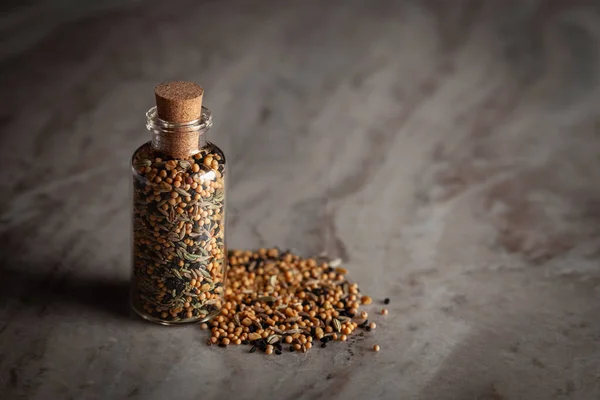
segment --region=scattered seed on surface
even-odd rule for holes
[[[388,315],[388,310],[386,309],[382,309],[381,312],[382,315]]]
[[[386,305],[390,303],[390,299],[389,298],[385,298],[384,300],[384,304],[386,304]]]
[[[349,282],[345,276],[346,271],[318,258],[302,258],[288,251],[283,252],[278,249],[259,249],[255,251],[231,250],[228,254],[227,288],[220,288],[224,298],[220,314],[209,324],[211,336],[217,343],[238,344],[248,344],[268,354],[283,350],[283,344],[289,345],[289,351],[305,352],[311,349],[316,340],[320,340],[322,348],[331,340],[347,341],[358,327],[369,329],[366,311],[359,310],[361,303],[373,302],[370,296],[361,296],[358,284]],[[203,287],[204,274],[195,274],[195,287]],[[211,244],[209,240],[206,244],[207,250]],[[355,317],[361,319],[357,322],[351,319]]]
[[[375,352],[379,352],[380,350],[380,346],[376,344],[377,345],[374,345],[373,349]]]

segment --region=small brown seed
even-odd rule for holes
[[[249,340],[251,340],[252,341],[261,339],[262,337],[259,333],[255,333],[249,333],[248,336]]]

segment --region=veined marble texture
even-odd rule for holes
[[[594,400],[600,398],[600,7],[595,1],[257,1],[111,2],[101,6],[66,0],[55,2],[11,2],[1,20],[0,105],[0,394],[1,399],[223,399]],[[130,264],[131,153],[151,136],[145,129],[145,111],[153,105],[153,88],[158,82],[175,79],[193,80],[205,87],[205,101],[216,121],[208,137],[225,150],[230,166],[228,201],[228,247],[274,246],[296,249],[304,255],[326,254],[342,258],[352,277],[376,300],[372,312],[389,296],[389,316],[375,318],[379,328],[363,337],[300,354],[248,354],[245,346],[223,349],[205,346],[206,333],[195,326],[169,328],[152,325],[128,314],[127,295]]]

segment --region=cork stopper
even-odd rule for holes
[[[202,109],[203,89],[195,83],[182,81],[173,81],[158,85],[155,89],[156,106],[157,114],[160,119],[174,124],[187,123],[201,119]],[[199,151],[199,143],[201,132],[186,126],[172,128],[171,131],[158,135],[155,141],[155,145],[162,151],[175,158],[181,159],[185,159]]]
[[[192,82],[178,81],[173,81],[160,84],[155,88],[155,94],[158,116],[163,120],[174,123],[184,123],[200,119],[201,114],[203,94],[204,90],[198,85]]]

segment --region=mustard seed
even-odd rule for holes
[[[373,349],[375,352],[379,352],[380,350],[380,346],[376,344],[377,345],[374,345]]]
[[[371,330],[376,328],[376,324],[375,322],[371,322],[368,326],[370,329]]]

